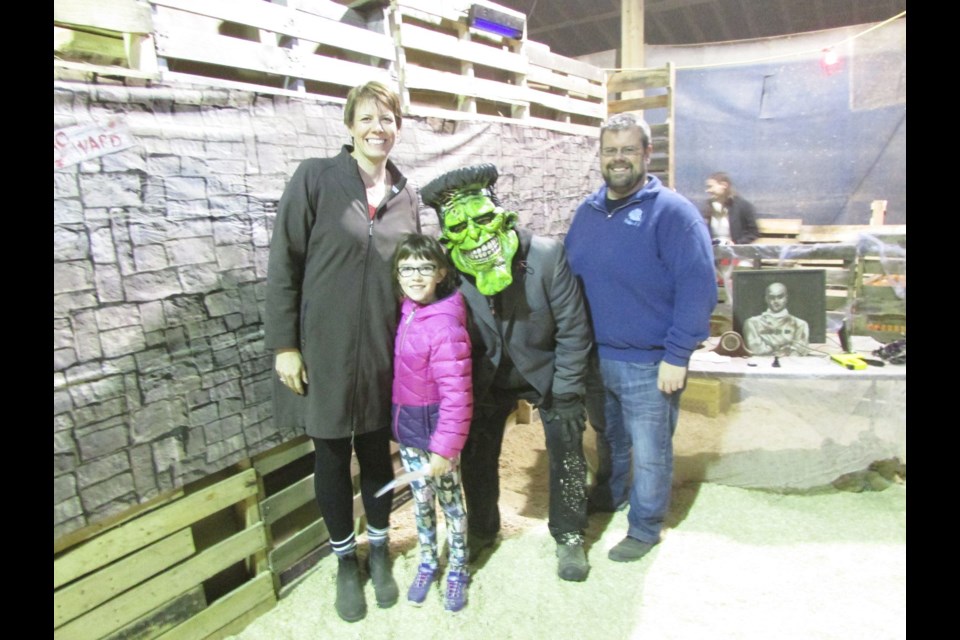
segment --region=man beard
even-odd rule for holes
[[[616,195],[623,197],[637,191],[645,182],[646,174],[644,169],[632,163],[622,163],[616,164],[612,162],[605,166],[602,175],[609,191]],[[617,172],[612,169],[616,167],[623,167],[625,166],[629,167],[629,171]]]

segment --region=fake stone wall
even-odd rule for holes
[[[227,467],[299,434],[272,420],[271,393],[272,358],[263,349],[262,313],[269,241],[277,203],[286,181],[302,158],[335,155],[349,138],[342,122],[342,105],[301,97],[265,95],[230,89],[160,86],[145,88],[54,82],[54,538]],[[562,237],[578,202],[600,183],[596,139],[503,123],[406,118],[392,158],[415,184],[423,184],[445,170],[490,161],[500,168],[499,193],[506,207],[519,213],[521,225],[543,235]],[[437,232],[433,209],[421,210],[425,233]]]

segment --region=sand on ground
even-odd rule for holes
[[[417,569],[418,550],[411,504],[396,511],[391,523],[391,548],[402,601],[388,609],[377,609],[369,580],[364,584],[369,612],[359,623],[343,623],[334,612],[336,562],[332,555],[321,560],[278,605],[234,637],[238,640],[279,640],[307,638],[437,640],[539,639],[672,640],[791,640],[898,640],[906,637],[906,485],[900,482],[878,492],[849,493],[836,491],[790,494],[705,483],[676,485],[662,543],[638,563],[617,563],[609,560],[606,552],[624,536],[627,512],[591,516],[586,538],[591,571],[585,583],[564,582],[556,576],[555,544],[547,530],[547,460],[540,423],[508,425],[501,462],[503,540],[473,566],[468,606],[458,614],[444,611],[440,583],[420,608],[405,603],[405,592]],[[680,426],[697,417],[684,413]],[[588,458],[592,434],[588,428]]]

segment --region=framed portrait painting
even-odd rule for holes
[[[826,272],[822,269],[762,269],[733,271],[733,330],[742,335],[748,349],[755,355],[806,355],[809,344],[825,343],[826,337]]]

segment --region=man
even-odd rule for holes
[[[709,334],[709,319],[717,299],[711,242],[699,211],[691,202],[664,186],[657,177],[646,174],[652,148],[648,124],[633,114],[617,114],[601,127],[600,161],[605,185],[585,199],[578,208],[565,241],[571,268],[582,281],[596,341],[604,414],[590,419],[598,433],[598,450],[602,471],[605,451],[609,456],[609,477],[600,472],[592,495],[603,499],[598,509],[612,511],[629,499],[627,536],[609,551],[610,560],[624,562],[640,560],[658,541],[669,505],[673,460],[672,437],[675,431],[690,355]]]
[[[474,414],[467,443],[461,454],[461,471],[468,512],[468,545],[474,560],[481,549],[494,545],[500,528],[498,465],[506,421],[521,398],[538,406],[544,427],[550,474],[549,529],[557,543],[558,573],[562,580],[585,581],[590,568],[583,547],[586,523],[586,465],[582,444],[586,364],[590,346],[589,326],[579,285],[569,270],[562,243],[513,228],[518,215],[501,208],[492,190],[499,174],[493,164],[457,169],[440,176],[421,189],[424,202],[437,210],[442,227],[440,241],[449,248],[451,260],[462,276],[460,288],[468,304],[473,355]]]
[[[783,283],[775,282],[766,287],[765,296],[767,308],[762,314],[748,318],[744,323],[743,331],[747,348],[755,355],[773,355],[777,356],[806,355],[808,351],[809,337],[809,327],[807,322],[790,314],[787,310],[787,289]]]
[[[756,213],[753,205],[736,192],[728,174],[717,171],[709,176],[705,184],[709,199],[701,212],[709,228],[714,244],[728,245],[733,244],[750,244],[760,236],[756,220]]]

